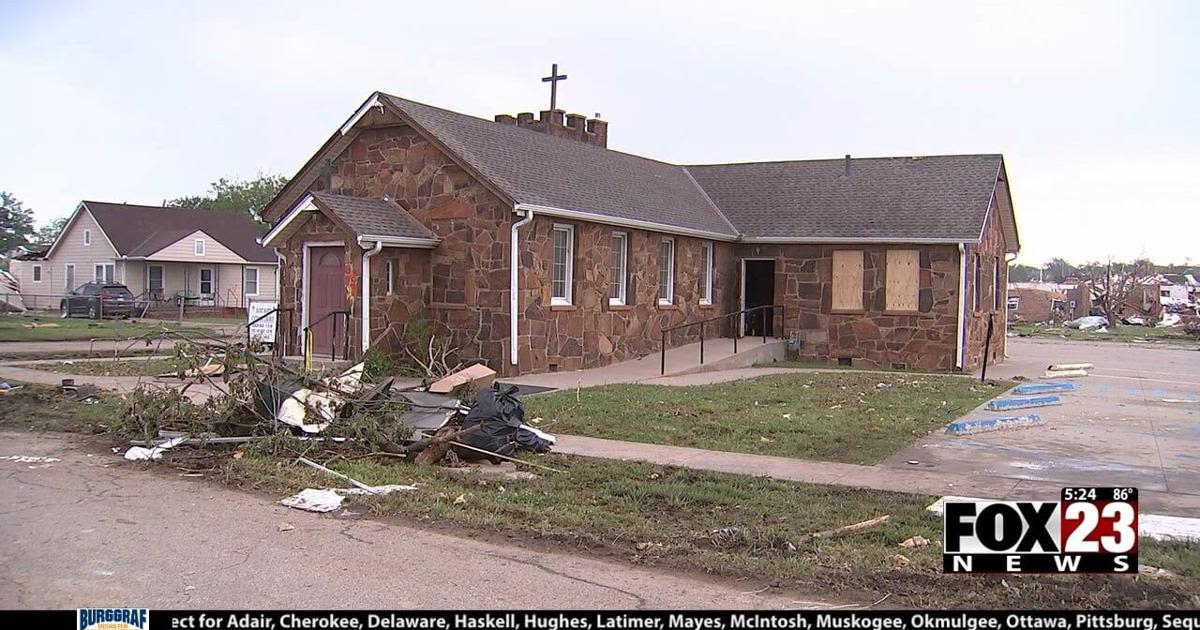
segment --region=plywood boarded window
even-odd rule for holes
[[[833,252],[832,283],[832,310],[863,310],[863,250],[837,250]]]
[[[919,307],[919,281],[920,275],[918,250],[887,250],[886,283],[886,310],[891,311],[917,311]]]

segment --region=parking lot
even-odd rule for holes
[[[1053,485],[1133,485],[1143,490],[1169,493],[1187,504],[1196,505],[1200,492],[1200,352],[1193,348],[1105,342],[1056,341],[1009,338],[1009,359],[988,371],[995,378],[1025,377],[1031,382],[1045,382],[1038,378],[1051,363],[1094,363],[1087,378],[1065,379],[1079,384],[1081,389],[1063,395],[1064,405],[999,413],[977,410],[967,418],[1034,413],[1046,419],[1046,425],[958,437],[937,433],[894,455],[885,465],[900,468],[918,467],[967,475],[985,475]]]

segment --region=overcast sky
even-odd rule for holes
[[[539,80],[555,61],[570,78],[560,86],[559,105],[565,109],[608,119],[610,148],[682,163],[868,156],[1002,152],[1006,158],[1024,248],[1017,262],[1035,264],[1055,255],[1080,260],[1145,255],[1163,263],[1200,257],[1200,2],[783,2],[530,2],[99,2],[0,0],[0,188],[20,197],[42,222],[68,214],[81,198],[159,204],[163,199],[202,193],[217,177],[250,178],[260,171],[292,175],[373,89],[479,116],[545,109],[549,90]]]

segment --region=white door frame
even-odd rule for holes
[[[776,257],[759,256],[753,257],[742,257],[740,260],[740,295],[739,310],[746,310],[746,261],[777,261]],[[741,337],[745,337],[745,318],[743,312],[738,318],[737,336]]]
[[[301,310],[299,327],[297,333],[301,355],[305,355],[305,336],[302,332],[308,327],[309,305],[309,295],[311,264],[310,266],[311,249],[315,247],[345,247],[344,241],[316,241],[303,243],[302,270],[302,282],[301,295],[298,301]]]
[[[215,296],[217,294],[216,271],[214,266],[210,265],[197,265],[197,295],[206,295],[201,291],[202,283],[202,272],[206,269],[210,271],[210,282],[212,291],[209,295]]]

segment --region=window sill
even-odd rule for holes
[[[632,305],[620,303],[614,304],[610,303],[608,307],[608,311],[629,311],[633,309]]]
[[[573,311],[577,310],[578,306],[571,304],[551,304],[550,309],[554,312],[560,312]]]
[[[918,310],[885,310],[881,313],[885,315],[902,316],[918,316],[926,314]]]
[[[833,314],[861,315],[866,313],[866,309],[830,309],[828,313]]]
[[[659,310],[678,310],[679,308],[678,306],[672,303],[667,303],[661,302],[656,305]]]
[[[699,304],[699,309],[709,310],[713,309],[717,306],[711,302],[700,301]]]

